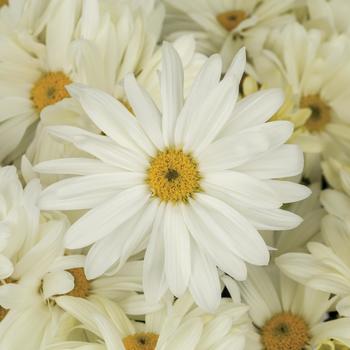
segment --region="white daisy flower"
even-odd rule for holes
[[[136,118],[117,100],[105,93],[83,86],[73,85],[68,88],[71,95],[77,98],[88,115],[107,136],[92,134],[82,129],[65,126],[51,128],[51,132],[97,158],[74,158],[49,161],[35,166],[38,172],[81,175],[53,184],[43,192],[40,201],[41,208],[52,210],[90,209],[68,231],[65,239],[66,247],[73,249],[93,245],[88,254],[85,267],[88,280],[99,276],[113,265],[127,259],[143,242],[147,242],[144,272],[144,288],[148,300],[159,300],[168,287],[176,296],[180,296],[189,288],[197,303],[207,310],[214,310],[219,304],[221,290],[216,266],[236,279],[243,280],[246,276],[245,262],[258,265],[266,265],[269,259],[268,249],[257,230],[262,229],[284,230],[296,227],[301,221],[300,217],[280,208],[282,203],[306,198],[310,191],[301,185],[273,179],[296,175],[302,171],[303,163],[302,153],[296,145],[283,145],[293,131],[289,122],[263,123],[284,103],[280,90],[267,90],[243,100],[235,106],[239,83],[245,67],[245,54],[242,50],[234,60],[228,72],[221,81],[221,58],[215,54],[206,62],[194,83],[187,99],[183,101],[183,68],[177,53],[170,44],[164,44],[161,78],[162,114],[131,74],[125,78],[125,89]]]
[[[192,32],[198,39],[201,51],[207,54],[211,54],[219,52],[223,55],[225,63],[229,64],[233,56],[242,46],[246,46],[249,54],[253,55],[260,51],[263,45],[265,38],[272,27],[277,27],[287,22],[294,20],[293,15],[286,15],[287,11],[292,9],[294,4],[294,0],[287,0],[283,1],[275,0],[235,0],[230,1],[222,0],[195,0],[191,1],[181,0],[166,0],[166,3],[171,6],[169,10],[170,14],[168,19],[165,23],[165,33],[173,36],[179,33]],[[173,6],[177,11],[172,10]]]
[[[48,107],[70,96],[65,86],[73,82],[83,83],[114,93],[117,88],[115,83],[129,71],[139,72],[144,61],[149,59],[155,47],[160,31],[157,27],[162,21],[164,11],[161,5],[157,6],[147,20],[155,21],[147,27],[141,8],[136,8],[125,2],[114,2],[107,11],[105,1],[92,0],[83,2],[79,1],[62,0],[57,2],[45,27],[43,44],[37,37],[21,31],[2,36],[0,42],[0,111],[0,138],[4,141],[0,151],[0,161],[7,163],[17,157],[27,146],[31,140],[40,113]]]
[[[250,307],[250,315],[260,334],[261,350],[290,350],[313,349],[325,340],[333,338],[350,346],[349,328],[350,324],[350,319],[346,318],[324,322],[327,313],[336,298],[331,298],[329,293],[314,290],[296,283],[272,268],[262,268],[252,267],[249,271],[247,280],[239,283],[243,299]]]
[[[309,254],[303,253],[288,253],[279,257],[276,261],[279,267],[292,278],[313,288],[335,294],[343,298],[337,306],[339,313],[350,318],[350,262],[349,258],[350,236],[350,223],[349,219],[350,203],[350,198],[343,193],[333,190],[325,190],[322,194],[321,199],[322,203],[329,214],[322,220],[322,234],[325,244],[313,242],[308,243]]]
[[[208,314],[193,306],[193,299],[186,295],[171,304],[171,302],[161,310],[151,313],[146,313],[144,322],[137,322],[129,320],[118,305],[109,301],[100,301],[100,306],[97,301],[93,304],[83,299],[66,297],[60,297],[56,300],[60,306],[79,320],[86,329],[97,336],[97,340],[89,343],[81,341],[64,342],[50,346],[49,350],[76,349],[82,349],[86,346],[90,346],[94,349],[112,350],[171,350],[184,349],[188,350],[233,349],[244,350],[247,306],[243,305],[238,305],[226,300],[223,300],[216,314]]]
[[[63,236],[68,226],[67,219],[60,215],[54,217],[47,217],[45,222],[35,224],[38,229],[39,240],[28,249],[17,253],[16,259],[12,259],[14,264],[13,273],[3,281],[0,287],[0,315],[1,319],[0,328],[0,348],[13,349],[23,343],[29,329],[33,326],[33,345],[28,345],[28,349],[37,350],[48,328],[54,327],[57,317],[61,316],[63,310],[57,310],[56,299],[58,295],[68,295],[73,297],[90,299],[97,295],[101,298],[105,298],[118,301],[127,313],[132,314],[142,311],[149,312],[159,309],[162,305],[154,304],[147,304],[142,293],[142,261],[129,261],[117,272],[112,272],[108,275],[103,275],[91,281],[86,280],[83,267],[85,262],[85,255],[69,254],[63,248]],[[13,335],[21,323],[23,331]],[[44,220],[43,213],[40,221]]]
[[[350,67],[349,61],[350,53],[349,38],[344,35],[335,37],[329,41],[322,41],[322,32],[315,29],[308,31],[300,24],[294,23],[285,26],[283,30],[276,30],[272,32],[266,44],[267,50],[260,56],[255,59],[254,65],[263,81],[269,82],[270,86],[290,86],[295,99],[295,108],[309,108],[309,116],[305,123],[303,130],[294,140],[302,146],[306,153],[321,153],[327,156],[330,152],[349,153],[350,120],[348,116]]]

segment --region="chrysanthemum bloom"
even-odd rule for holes
[[[350,39],[344,35],[337,36],[328,41],[322,40],[322,32],[317,30],[307,30],[299,24],[287,24],[283,30],[271,32],[266,44],[267,50],[260,56],[255,59],[255,65],[262,80],[279,87],[289,86],[293,94],[296,108],[309,108],[309,116],[303,123],[303,131],[298,133],[298,138],[294,141],[300,144],[306,153],[321,153],[325,155],[344,152],[349,153],[350,120],[348,115],[350,87],[349,88],[350,72],[349,58],[350,54]],[[317,163],[317,173],[320,173],[320,167]]]
[[[239,282],[243,299],[250,307],[250,315],[259,332],[262,350],[290,350],[315,349],[321,342],[333,338],[350,346],[350,337],[349,332],[350,322],[349,318],[340,319],[324,322],[328,312],[336,298],[327,293],[315,290],[296,283],[282,274],[272,266],[268,268],[254,267],[249,269],[247,281]],[[309,268],[305,264],[304,269]]]
[[[125,2],[110,2],[94,0],[88,1],[77,1],[63,0],[50,2],[55,5],[54,10],[49,12],[49,19],[45,18],[45,25],[39,38],[28,31],[12,31],[9,35],[1,35],[0,46],[0,137],[2,144],[0,151],[0,161],[8,163],[25,151],[32,138],[41,113],[47,108],[69,97],[66,85],[75,82],[84,83],[114,94],[117,82],[129,71],[138,72],[144,62],[150,58],[157,42],[164,13],[161,4],[149,9],[148,18],[141,8]],[[75,124],[88,128],[80,119]],[[69,123],[64,114],[60,123]]]
[[[350,198],[343,193],[333,190],[325,190],[322,194],[321,201],[325,208],[329,214],[322,220],[322,236],[325,243],[310,242],[307,247],[310,253],[288,253],[279,257],[276,261],[279,267],[292,278],[313,288],[335,294],[342,298],[337,307],[339,313],[350,318],[350,262],[349,258],[350,240],[349,212],[350,210]]]
[[[242,46],[246,46],[249,54],[254,55],[260,51],[268,33],[272,28],[277,27],[294,20],[292,15],[287,13],[294,7],[294,0],[288,0],[283,1],[275,0],[254,0],[250,1],[242,0],[235,1],[215,0],[194,0],[190,1],[182,0],[165,0],[169,6],[167,19],[165,22],[165,33],[170,37],[189,32],[193,34],[198,41],[199,49],[206,54],[211,54],[220,52],[223,56],[225,62],[229,64],[233,56]]]
[[[246,305],[235,304],[224,298],[216,314],[208,314],[195,306],[191,297],[187,294],[173,303],[171,297],[162,309],[156,312],[147,312],[144,316],[145,322],[136,322],[129,319],[116,303],[106,300],[96,300],[94,304],[86,300],[64,296],[56,299],[61,307],[80,321],[83,327],[93,334],[89,339],[93,340],[89,343],[84,340],[62,342],[49,347],[53,350],[74,349],[84,349],[84,346],[94,349],[107,350],[177,350],[181,349],[192,350],[206,350],[217,349],[226,350],[233,349],[244,350],[247,320],[246,316],[247,310]],[[95,335],[96,341],[92,336]]]
[[[207,310],[213,310],[219,305],[221,288],[216,267],[239,280],[246,279],[246,262],[257,265],[266,265],[270,259],[268,249],[257,229],[292,229],[300,223],[301,218],[280,208],[283,202],[297,201],[309,195],[309,190],[304,186],[274,179],[297,175],[303,170],[303,154],[296,145],[283,145],[293,131],[290,122],[263,123],[283,104],[283,96],[279,90],[264,91],[243,100],[235,106],[239,83],[245,67],[245,54],[243,49],[235,58],[225,77],[221,80],[221,58],[217,55],[210,57],[195,80],[187,99],[183,99],[183,68],[178,55],[171,45],[164,44],[161,77],[162,113],[130,74],[125,79],[125,89],[136,118],[117,100],[101,91],[74,84],[68,88],[70,94],[78,99],[86,113],[107,136],[96,135],[78,128],[64,126],[51,128],[52,133],[97,158],[60,159],[40,164],[35,168],[40,172],[74,174],[79,176],[63,180],[47,188],[41,195],[40,207],[51,210],[91,209],[68,229],[65,246],[73,249],[93,245],[88,253],[85,268],[88,279],[99,276],[113,265],[122,263],[132,254],[145,248],[144,289],[149,300],[159,300],[168,287],[176,296],[180,296],[189,288],[197,303]]]
[[[26,222],[22,220],[22,225],[32,230],[26,239],[25,247],[16,251],[11,261],[14,266],[13,271],[6,279],[2,279],[0,287],[0,349],[16,349],[25,342],[28,350],[37,350],[47,337],[48,329],[55,328],[56,323],[63,313],[62,309],[54,302],[59,295],[68,295],[73,297],[90,299],[94,297],[106,298],[120,302],[120,306],[129,314],[159,310],[160,305],[146,303],[142,291],[142,261],[129,261],[117,272],[112,272],[108,275],[103,275],[92,281],[87,280],[83,268],[86,256],[76,254],[72,255],[65,251],[63,245],[63,237],[67,227],[67,220],[63,215],[56,213],[52,216],[42,213],[39,220],[39,211],[36,216],[32,215]],[[30,341],[26,340],[30,332]]]

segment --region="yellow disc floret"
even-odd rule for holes
[[[216,18],[217,18],[218,22],[227,30],[230,31],[236,28],[241,22],[247,18],[247,16],[245,12],[241,10],[232,10],[234,11],[229,11],[222,13],[218,14]]]
[[[89,291],[90,287],[89,282],[86,277],[83,268],[71,268],[73,269],[69,269],[66,271],[73,275],[74,279],[74,288],[68,293],[65,295],[83,298],[87,297],[89,295]]]
[[[126,350],[154,350],[156,347],[158,341],[159,335],[158,335],[154,333],[136,333],[138,334],[130,335],[128,336],[123,339],[123,343]]]
[[[151,160],[148,172],[147,182],[151,189],[152,193],[163,201],[170,202],[186,202],[195,193],[200,191],[200,175],[197,164],[191,155],[185,153],[181,150],[170,149],[158,153],[156,157]]]
[[[69,77],[62,72],[50,72],[41,77],[33,86],[31,92],[31,98],[36,109],[40,112],[44,108],[49,105],[54,104],[69,96],[69,94],[65,87],[65,86],[70,84],[72,82]]]
[[[274,316],[266,322],[261,331],[261,339],[265,350],[300,350],[304,349],[310,339],[308,326],[302,317],[288,312],[284,312]]]
[[[300,107],[304,108],[308,108],[311,110],[311,114],[305,125],[308,130],[312,132],[316,132],[324,130],[325,126],[330,122],[331,118],[331,108],[321,99],[319,95],[309,95],[302,98],[300,103]]]

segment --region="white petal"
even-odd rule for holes
[[[117,172],[109,174],[96,174],[70,178],[59,181],[48,187],[41,193],[39,204],[40,208],[48,210],[63,210],[86,209],[95,207],[124,190],[143,183],[144,175],[130,172]]]
[[[139,152],[143,151],[152,156],[155,154],[155,148],[145,134],[131,113],[117,100],[113,97],[101,91],[89,88],[82,85],[73,84],[68,86],[67,88],[70,94],[79,100],[84,110],[97,126],[109,136],[118,144],[124,147],[132,149]]]
[[[58,174],[81,175],[87,175],[99,173],[104,173],[113,172],[117,170],[116,168],[101,161],[96,159],[82,158],[68,158],[64,159],[58,159],[41,162],[34,167],[34,170],[40,173],[47,174]]]
[[[132,107],[137,119],[145,132],[153,143],[158,149],[164,149],[164,144],[161,126],[161,119],[162,117],[157,107],[150,97],[147,93],[142,87],[138,85],[135,78],[133,74],[128,74],[124,79],[124,84],[128,100]]]
[[[137,186],[126,190],[125,190],[103,204],[91,210],[83,216],[70,227],[65,236],[65,243],[67,248],[73,249],[87,246],[95,242],[104,237],[116,229],[123,223],[125,222],[142,209],[148,201],[150,194],[148,194],[146,186]]]
[[[231,207],[226,204],[222,201],[210,196],[203,194],[197,194],[195,201],[191,201],[191,205],[199,217],[206,225],[210,225],[211,229],[221,235],[221,239],[226,238],[228,246],[237,256],[250,263],[257,265],[264,265],[268,264],[269,258],[269,253],[265,243],[261,236],[254,228],[244,217]]]
[[[228,136],[235,132],[251,127],[264,123],[271,118],[274,113],[280,108],[284,101],[284,97],[283,92],[279,89],[271,89],[267,90],[262,90],[247,97],[238,102],[235,107],[232,118],[230,122],[223,131],[222,135]]]
[[[311,191],[308,187],[295,183],[287,181],[271,180],[265,181],[277,194],[281,202],[286,203],[290,203],[298,201],[305,199],[311,195]]]
[[[165,261],[165,274],[169,288],[175,296],[179,297],[186,291],[191,273],[191,265],[190,238],[182,216],[181,210],[178,205],[174,205],[171,203],[167,205],[165,210],[164,223],[164,239]]]
[[[195,301],[200,307],[209,312],[214,312],[219,306],[221,298],[221,288],[217,269],[215,265],[208,256],[207,256],[200,250],[196,244],[191,244],[192,272],[190,282],[190,291]]]
[[[283,145],[274,151],[268,152],[262,157],[260,158],[244,164],[238,167],[239,170],[251,175],[262,179],[290,177],[292,176],[299,175],[302,171],[304,164],[303,154],[300,148],[296,145],[289,144],[287,145]]]
[[[175,144],[183,144],[185,139],[191,140],[194,131],[190,127],[193,123],[196,117],[196,111],[200,105],[214,88],[219,84],[222,65],[221,57],[218,55],[212,55],[203,66],[200,72],[194,81],[189,94],[178,118],[175,133]]]
[[[135,250],[135,241],[140,241],[150,229],[152,223],[154,218],[157,207],[156,202],[151,201],[149,205],[145,208],[143,212],[140,212],[127,222],[119,227],[114,231],[96,243],[88,252],[86,262],[86,275],[88,279],[93,279],[100,276],[115,263],[119,259],[123,257],[124,263],[131,254],[137,252],[132,250],[133,242]]]
[[[43,294],[46,299],[55,295],[61,295],[65,294],[69,292],[75,287],[74,278],[72,274],[66,271],[57,271],[55,272],[50,272],[46,274],[43,279],[43,284],[42,286],[43,290]]]
[[[183,68],[181,60],[176,50],[169,43],[164,43],[162,49],[163,58],[162,59],[161,84],[161,90],[162,112],[163,116],[162,121],[162,127],[165,146],[170,146],[174,144],[175,125],[183,104]]]
[[[0,255],[0,280],[6,279],[8,277],[13,273],[13,265],[11,261],[5,256],[1,254]]]
[[[150,238],[145,255],[144,262],[143,283],[146,300],[150,303],[158,302],[165,292],[166,288],[164,266],[164,244],[162,228],[163,228],[164,212],[165,206],[162,202],[158,209],[157,215],[154,222]]]

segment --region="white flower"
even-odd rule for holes
[[[49,328],[54,328],[58,317],[62,314],[62,310],[55,303],[56,298],[61,295],[68,295],[73,297],[90,299],[94,296],[118,301],[125,311],[130,314],[155,311],[161,307],[157,304],[147,304],[142,293],[142,261],[134,261],[126,262],[122,268],[107,275],[103,275],[91,282],[86,279],[83,268],[85,260],[85,255],[71,254],[63,249],[63,236],[67,229],[68,223],[65,217],[60,214],[52,216],[41,214],[41,224],[33,223],[38,230],[37,235],[39,239],[32,237],[33,245],[27,245],[27,249],[20,252],[12,261],[14,265],[13,273],[0,285],[0,347],[15,349],[17,345],[23,343],[28,334],[29,329],[33,326],[32,334],[33,342],[27,345],[28,349],[37,350],[44,336]],[[12,333],[21,325],[22,330],[14,337]]]
[[[288,350],[313,349],[324,340],[335,339],[350,345],[350,337],[349,333],[350,319],[346,318],[323,322],[328,311],[334,302],[336,297],[331,298],[330,294],[308,288],[289,279],[271,266],[267,268],[253,267],[249,269],[247,281],[239,282],[243,299],[250,307],[250,314],[254,324],[259,330],[263,350]]]
[[[321,199],[322,203],[329,214],[322,220],[322,234],[325,244],[313,242],[310,242],[307,247],[310,253],[290,253],[283,255],[276,260],[279,267],[292,278],[313,288],[335,294],[343,298],[337,307],[339,313],[346,316],[350,317],[350,262],[349,258],[350,240],[350,198],[343,193],[332,190],[325,190],[322,194]]]
[[[303,159],[300,149],[294,145],[283,145],[293,131],[289,122],[263,123],[284,103],[280,90],[267,90],[251,96],[235,105],[239,82],[245,67],[244,50],[237,55],[228,72],[221,81],[221,58],[215,54],[208,60],[197,77],[187,99],[183,101],[183,70],[180,59],[171,45],[164,44],[161,79],[162,114],[131,74],[125,78],[125,89],[136,118],[119,102],[101,91],[75,85],[69,86],[69,92],[79,100],[86,113],[107,136],[95,135],[81,129],[65,126],[51,128],[52,133],[72,143],[80,149],[94,155],[97,159],[85,158],[53,160],[36,166],[37,171],[47,173],[74,174],[79,176],[63,180],[49,187],[42,193],[40,204],[42,208],[54,210],[91,209],[68,229],[65,240],[67,247],[72,249],[93,245],[88,254],[85,267],[88,280],[99,276],[114,264],[119,263],[135,252],[146,247],[144,274],[144,288],[148,300],[159,300],[168,287],[177,297],[189,287],[197,303],[206,309],[214,310],[218,306],[221,290],[216,266],[240,281],[246,277],[245,262],[260,265],[268,264],[269,250],[256,229],[272,229],[281,230],[296,227],[302,220],[297,216],[279,208],[283,203],[302,199],[309,195],[309,190],[301,185],[273,179],[296,175],[302,171]]]
[[[41,112],[48,107],[70,96],[65,87],[72,82],[85,83],[113,94],[117,88],[116,84],[126,73],[131,71],[139,73],[144,61],[150,59],[159,35],[159,23],[162,23],[163,9],[161,5],[155,7],[147,19],[141,9],[125,2],[114,2],[107,11],[105,1],[77,1],[63,0],[56,3],[54,10],[50,14],[43,36],[45,40],[42,44],[37,37],[27,32],[15,31],[1,37],[0,44],[0,70],[1,74],[0,91],[0,136],[2,143],[0,150],[0,161],[7,163],[14,159],[25,150],[32,138]],[[153,21],[147,25],[146,21]]]
[[[89,345],[93,349],[100,349],[97,344],[101,344],[101,350],[140,350],[144,349],[151,350],[176,350],[180,349],[193,350],[204,350],[217,349],[228,350],[232,348],[242,350],[244,349],[247,321],[246,315],[247,307],[223,299],[217,313],[209,315],[193,305],[193,300],[187,294],[173,303],[170,299],[161,310],[144,315],[145,322],[137,322],[129,320],[118,305],[109,301],[96,299],[94,304],[83,299],[67,297],[60,297],[56,299],[60,306],[79,320],[85,328],[97,336],[96,340],[89,343],[82,341],[63,342],[48,348],[52,350],[68,349],[79,349]]]
[[[307,31],[302,25],[296,23],[287,25],[281,30],[272,31],[266,44],[265,53],[254,60],[255,66],[262,80],[268,82],[269,86],[290,86],[295,99],[295,108],[309,108],[309,116],[305,123],[303,132],[298,134],[293,141],[302,145],[304,152],[319,153],[323,155],[346,153],[350,151],[349,137],[350,133],[350,121],[348,113],[350,89],[349,85],[350,75],[350,39],[344,35],[337,36],[328,41],[322,41],[322,32],[314,29]],[[318,172],[320,172],[319,165],[315,163]]]
[[[229,64],[233,56],[242,46],[246,46],[249,54],[254,55],[261,50],[265,39],[268,33],[272,28],[293,20],[293,16],[286,14],[288,10],[292,9],[294,4],[294,0],[248,0],[229,1],[221,0],[194,0],[190,1],[182,0],[166,0],[165,2],[170,5],[168,19],[165,23],[165,31],[170,37],[189,32],[194,34],[198,41],[201,51],[210,54],[220,52],[223,56],[225,64]]]

